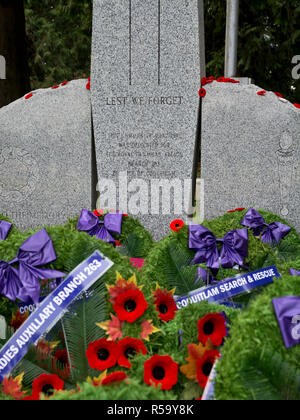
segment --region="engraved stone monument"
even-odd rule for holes
[[[70,217],[78,215],[83,207],[89,208],[91,204],[91,124],[90,93],[86,90],[86,80],[79,80],[53,89],[46,89],[35,91],[29,99],[22,98],[5,107],[0,109],[0,213],[12,219],[17,228],[24,231],[33,228],[49,225],[64,224]]]
[[[300,231],[300,111],[290,103],[277,97],[273,92],[268,92],[263,96],[256,94],[262,89],[254,85],[227,84],[215,82],[206,87],[207,94],[203,101],[201,163],[201,176],[204,181],[204,216],[209,219],[223,215],[226,211],[241,207],[251,207],[268,210],[277,214],[291,223]]]
[[[99,208],[117,208],[139,218],[157,240],[168,234],[170,222],[177,218],[185,218],[190,211],[189,207],[195,150],[197,149],[197,127],[199,115],[199,90],[205,66],[204,53],[203,0],[94,0],[92,68],[92,104],[97,162],[98,166],[100,200]]]

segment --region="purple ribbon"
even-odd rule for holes
[[[286,296],[279,298],[273,299],[273,304],[275,312],[281,332],[284,342],[286,348],[290,348],[300,344],[300,296]]]
[[[292,229],[288,226],[279,222],[274,222],[270,224],[265,223],[265,221],[261,214],[252,208],[251,207],[240,224],[247,227],[252,229],[255,236],[261,236],[262,241],[266,243],[275,243],[273,242],[279,243]]]
[[[115,245],[115,240],[110,233],[121,234],[122,228],[122,219],[123,217],[122,213],[109,213],[104,216],[104,220],[102,222],[93,212],[83,209],[80,216],[77,227],[77,231],[83,231],[87,232],[91,236],[95,236],[99,239]]]
[[[194,284],[197,285],[202,281],[204,283],[208,286],[211,285],[218,284],[218,281],[216,281],[210,272],[201,267],[199,267],[198,266]]]
[[[56,270],[38,267],[52,262],[56,260],[56,255],[52,241],[45,229],[44,228],[26,240],[20,247],[16,258],[8,263],[0,260],[0,290],[2,294],[14,302],[17,298],[25,302],[31,299],[34,303],[38,303],[40,294],[40,285],[39,280],[44,280],[48,279],[61,278],[66,274]],[[19,264],[18,271],[11,265],[15,263]]]
[[[212,270],[213,274],[218,272],[220,268],[220,264],[224,268],[231,268],[235,265],[244,266],[244,260],[248,255],[248,230],[246,229],[233,230],[227,233],[223,239],[217,239],[211,231],[201,225],[190,224],[189,229],[189,248],[195,250],[196,254],[191,264],[197,264],[206,263],[206,266]],[[218,243],[223,245],[220,253],[218,249]]]
[[[300,271],[294,269],[290,269],[289,271],[292,277],[293,276],[300,276]]]
[[[8,222],[0,220],[0,241],[5,240],[7,237],[10,230],[12,226],[12,224]]]

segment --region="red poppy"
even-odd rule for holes
[[[170,225],[170,229],[174,231],[175,232],[177,232],[182,229],[185,224],[183,220],[177,219],[173,221],[172,222]]]
[[[121,241],[117,241],[116,239],[115,243],[116,247],[122,247],[123,245]]]
[[[221,77],[217,79],[217,82],[222,83],[226,82],[225,81],[225,77]]]
[[[51,89],[56,89],[60,87],[60,85],[54,85],[56,86],[52,86]]]
[[[244,208],[237,208],[237,209],[229,211],[226,213],[231,213],[236,212],[243,211],[246,209]]]
[[[273,92],[274,94],[280,98],[283,98],[283,95],[281,93],[277,92]]]
[[[143,355],[147,355],[147,350],[142,340],[131,338],[128,337],[119,341],[117,345],[118,345],[119,355],[118,362],[119,366],[121,366],[127,368],[131,368],[131,366],[130,359],[137,355],[138,353],[142,353]]]
[[[208,314],[204,317],[198,321],[198,340],[204,345],[208,344],[207,343],[209,339],[214,346],[220,346],[227,334],[226,323],[226,319],[222,314],[218,313],[214,313],[212,314]]]
[[[300,104],[295,103],[294,106],[299,109],[300,109]]]
[[[169,356],[165,356],[153,355],[149,360],[145,362],[144,367],[144,382],[150,386],[154,384],[156,387],[160,385],[162,390],[169,390],[173,388],[173,386],[177,384],[178,380],[178,364]]]
[[[206,91],[204,88],[201,88],[199,91],[199,95],[202,99],[203,98],[205,97],[207,92]]]
[[[26,95],[25,98],[27,100],[31,98],[32,96],[33,98],[33,94],[31,93],[30,93]]]
[[[162,290],[158,287],[155,292],[153,292],[154,297],[155,299],[155,303],[156,309],[159,314],[159,318],[163,321],[167,322],[174,319],[177,311],[178,310],[173,297],[173,291],[169,292],[165,289],[166,290]]]
[[[220,353],[216,350],[210,350],[205,352],[203,358],[198,359],[197,364],[197,380],[200,386],[204,389],[206,386],[210,375],[214,365],[217,358],[220,358]]]
[[[90,82],[91,81],[89,81],[86,86],[86,89],[89,90],[90,90],[91,85]]]
[[[102,210],[96,210],[92,213],[98,217],[102,216],[104,213],[104,211]]]
[[[89,365],[92,369],[96,369],[100,371],[103,371],[116,365],[118,357],[118,352],[117,345],[113,341],[109,341],[103,338],[94,342],[90,343],[86,352],[87,357]]]
[[[257,92],[257,95],[262,96],[264,96],[267,92],[263,90],[264,91],[261,91]]]
[[[52,375],[42,374],[37,379],[33,381],[32,390],[32,397],[36,399],[40,399],[40,394],[43,393],[46,397],[50,397],[55,393],[53,392],[58,391],[63,390],[64,386],[64,381],[61,379],[56,375]]]
[[[103,386],[107,385],[121,382],[127,379],[127,374],[126,376],[125,372],[119,371],[117,372],[115,372],[107,376],[102,380],[101,385]]]
[[[139,290],[131,289],[119,294],[116,299],[113,306],[116,313],[120,321],[126,321],[132,323],[142,316],[148,307],[148,304],[144,297],[144,294]]]
[[[62,83],[61,86],[65,86],[70,82],[66,81]]]

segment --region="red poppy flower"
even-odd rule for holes
[[[274,94],[280,98],[283,98],[283,95],[281,93],[277,92],[273,92]]]
[[[170,225],[170,229],[174,231],[175,232],[177,232],[182,229],[182,228],[185,224],[183,220],[177,219],[173,221],[172,222]]]
[[[94,342],[90,343],[86,352],[87,357],[89,365],[92,369],[96,369],[100,371],[103,371],[116,365],[118,357],[118,352],[117,345],[113,341],[109,341],[103,338]]]
[[[225,77],[221,77],[217,79],[217,82],[222,83],[226,82],[225,81]]]
[[[27,100],[31,98],[32,96],[33,98],[33,94],[31,93],[30,93],[26,95],[25,98]]]
[[[116,247],[122,247],[123,245],[121,241],[117,241],[116,239],[115,243]]]
[[[144,294],[140,290],[136,290],[132,289],[119,294],[116,299],[113,306],[116,313],[120,321],[126,321],[132,323],[142,316],[148,307],[148,304],[144,297]]]
[[[159,314],[159,318],[163,321],[167,322],[174,319],[177,311],[178,310],[173,297],[174,291],[161,290],[162,289],[158,288],[153,293],[155,299],[155,303],[156,309]]]
[[[62,83],[61,86],[65,86],[70,82],[66,81]]]
[[[32,397],[36,399],[40,399],[40,394],[42,393],[47,397],[51,397],[54,393],[56,391],[63,390],[64,386],[64,381],[60,379],[57,375],[52,375],[42,374],[37,379],[33,381],[32,390]]]
[[[199,95],[202,99],[203,98],[205,97],[207,92],[206,91],[204,88],[201,88],[199,91]]]
[[[102,216],[104,213],[104,211],[102,210],[96,210],[92,213],[98,217]]]
[[[121,382],[127,379],[127,374],[126,376],[125,372],[119,371],[120,372],[115,372],[107,376],[102,380],[101,385],[103,386],[107,385]]]
[[[90,90],[91,85],[90,82],[91,81],[89,81],[86,86],[86,89],[89,90]]]
[[[220,358],[220,353],[216,350],[210,350],[205,352],[203,358],[198,359],[197,364],[197,380],[200,386],[204,389],[207,383],[212,370],[214,365],[217,358]]]
[[[178,364],[169,356],[162,356],[154,355],[149,360],[145,362],[144,367],[144,382],[150,386],[154,384],[156,388],[159,384],[162,390],[169,390],[173,388],[173,386],[177,384],[178,380]]]
[[[262,96],[264,96],[267,92],[263,90],[264,91],[261,91],[257,92],[257,95]]]
[[[208,344],[207,343],[209,339],[214,346],[220,346],[227,334],[226,325],[226,319],[222,314],[218,313],[208,314],[203,318],[198,321],[198,340],[204,345]]]
[[[294,106],[299,109],[300,109],[300,104],[295,103]]]
[[[60,87],[60,85],[54,85],[56,86],[52,86],[51,89],[56,89]]]
[[[139,353],[141,353],[145,356],[147,354],[147,350],[142,340],[131,338],[126,338],[124,339],[119,341],[117,345],[118,345],[119,354],[118,363],[121,366],[127,368],[131,368],[131,366],[130,359],[135,356]]]

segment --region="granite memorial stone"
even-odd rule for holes
[[[92,68],[92,105],[99,180],[100,208],[117,208],[139,218],[145,227],[151,231],[156,240],[168,233],[170,222],[177,218],[184,218],[189,211],[189,203],[199,112],[199,91],[204,64],[204,50],[203,5],[201,0],[94,0]]]
[[[230,84],[214,82],[210,85],[206,86],[207,94],[203,101],[202,125],[201,168],[201,176],[204,181],[204,217],[213,218],[223,215],[226,211],[241,207],[250,207],[268,210],[277,214],[291,223],[300,231],[300,111],[294,105],[270,92],[261,96],[256,93],[263,90],[255,85]]]
[[[82,208],[89,208],[91,204],[91,120],[90,93],[86,88],[86,80],[78,80],[57,88],[39,90],[30,95],[16,101],[0,110],[0,213],[12,219],[17,228],[23,230],[48,225],[64,224],[68,218],[79,214]]]

